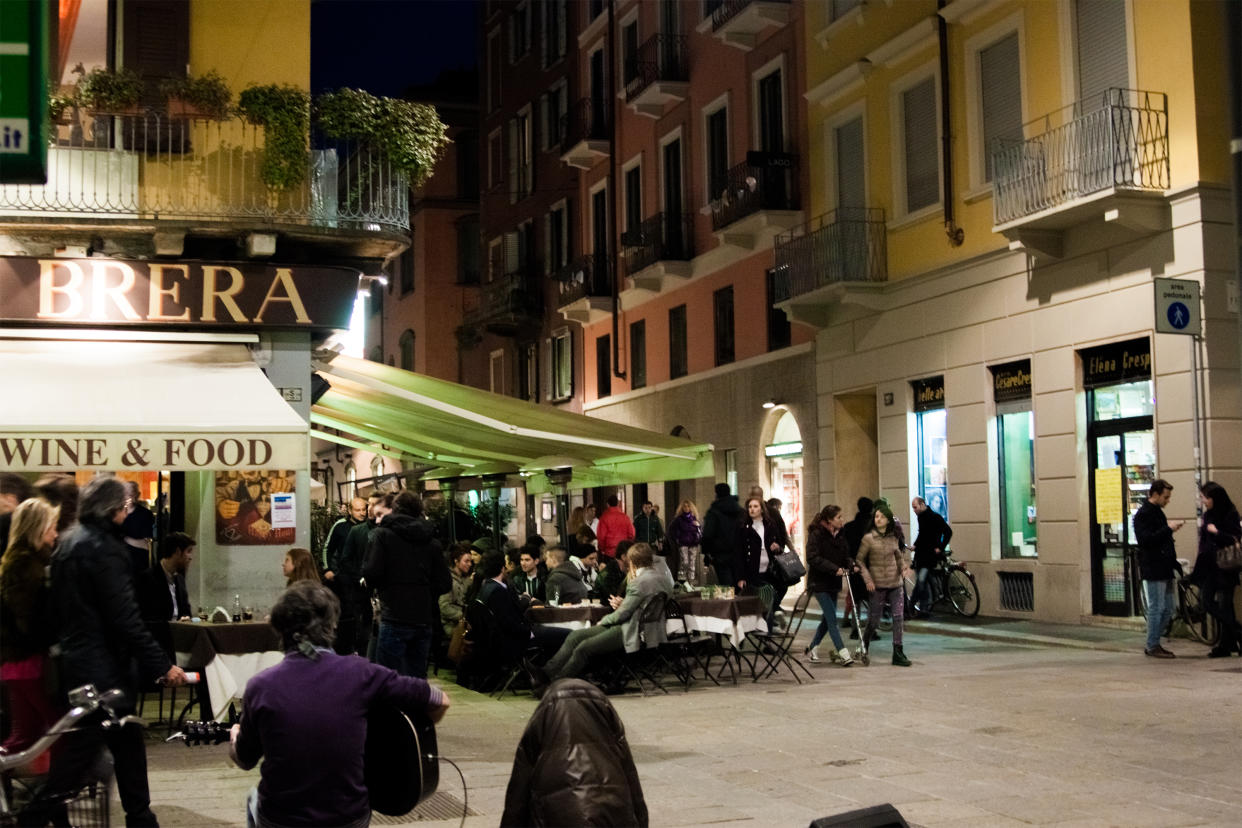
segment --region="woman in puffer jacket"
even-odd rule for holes
[[[886,601],[891,605],[893,619],[892,638],[893,646],[892,665],[909,667],[911,663],[904,653],[902,632],[904,608],[903,572],[910,568],[910,562],[895,530],[892,512],[886,501],[878,499],[874,506],[872,529],[863,537],[856,560],[870,594],[869,616],[864,641],[868,646],[873,639]]]

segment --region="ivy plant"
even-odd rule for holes
[[[308,140],[310,109],[309,95],[295,86],[273,84],[249,87],[240,94],[237,110],[239,114],[252,124],[262,126],[265,131],[265,145],[260,174],[264,182],[274,190],[287,191],[306,181],[309,162]]]
[[[232,99],[232,92],[224,78],[213,70],[200,77],[187,76],[166,79],[160,83],[160,92],[166,97],[179,99],[210,118],[223,119],[229,115]]]
[[[114,71],[97,68],[82,76],[77,84],[76,95],[81,104],[88,109],[99,112],[112,113],[120,113],[137,106],[140,101],[143,89],[143,81],[135,72],[125,69]]]
[[[315,102],[315,121],[319,130],[329,138],[358,141],[386,155],[395,168],[408,173],[411,185],[420,186],[428,179],[448,143],[447,128],[439,118],[433,106],[397,99],[375,96],[363,90],[344,88],[318,96]]]

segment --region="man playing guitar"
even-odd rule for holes
[[[259,786],[249,799],[247,825],[263,828],[334,825],[360,828],[369,825],[372,807],[364,752],[367,746],[369,716],[378,708],[390,707],[438,723],[451,704],[448,695],[419,678],[406,677],[356,656],[339,656],[331,649],[341,607],[332,592],[316,581],[300,581],[288,588],[271,611],[271,624],[280,633],[286,656],[282,662],[254,676],[247,684],[242,715],[230,732],[230,757],[241,769],[251,769],[264,757]],[[419,767],[410,768],[411,786],[420,787]],[[420,749],[413,760],[436,759]]]

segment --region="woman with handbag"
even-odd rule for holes
[[[1200,587],[1204,605],[1219,620],[1220,638],[1217,645],[1207,653],[1210,658],[1227,657],[1237,650],[1241,654],[1237,621],[1234,609],[1234,591],[1240,581],[1237,571],[1223,569],[1216,563],[1219,550],[1231,547],[1242,539],[1242,523],[1239,513],[1225,489],[1217,483],[1209,481],[1203,484],[1200,490],[1200,497],[1204,510],[1201,520],[1198,553],[1191,577]]]
[[[773,590],[772,604],[768,609],[766,621],[770,633],[774,630],[776,613],[789,586],[772,566],[772,558],[783,548],[778,541],[778,530],[768,514],[765,504],[761,497],[752,496],[746,500],[746,513],[739,528],[738,550],[742,576],[737,583],[738,588],[744,588],[748,585],[756,589],[762,584],[769,584]]]
[[[903,573],[909,566],[902,544],[898,538],[891,509],[886,501],[878,500],[874,506],[872,529],[862,539],[857,558],[861,573],[870,592],[869,616],[863,642],[868,646],[873,639],[886,601],[892,606],[893,665],[906,667],[912,665],[903,650],[903,634],[904,596]]]

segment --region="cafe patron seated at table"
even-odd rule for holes
[[[568,559],[567,551],[561,546],[552,546],[546,550],[544,555],[549,572],[545,588],[545,595],[549,603],[555,598],[557,602],[563,604],[578,603],[586,600],[588,595],[588,587],[582,577],[580,568]]]

